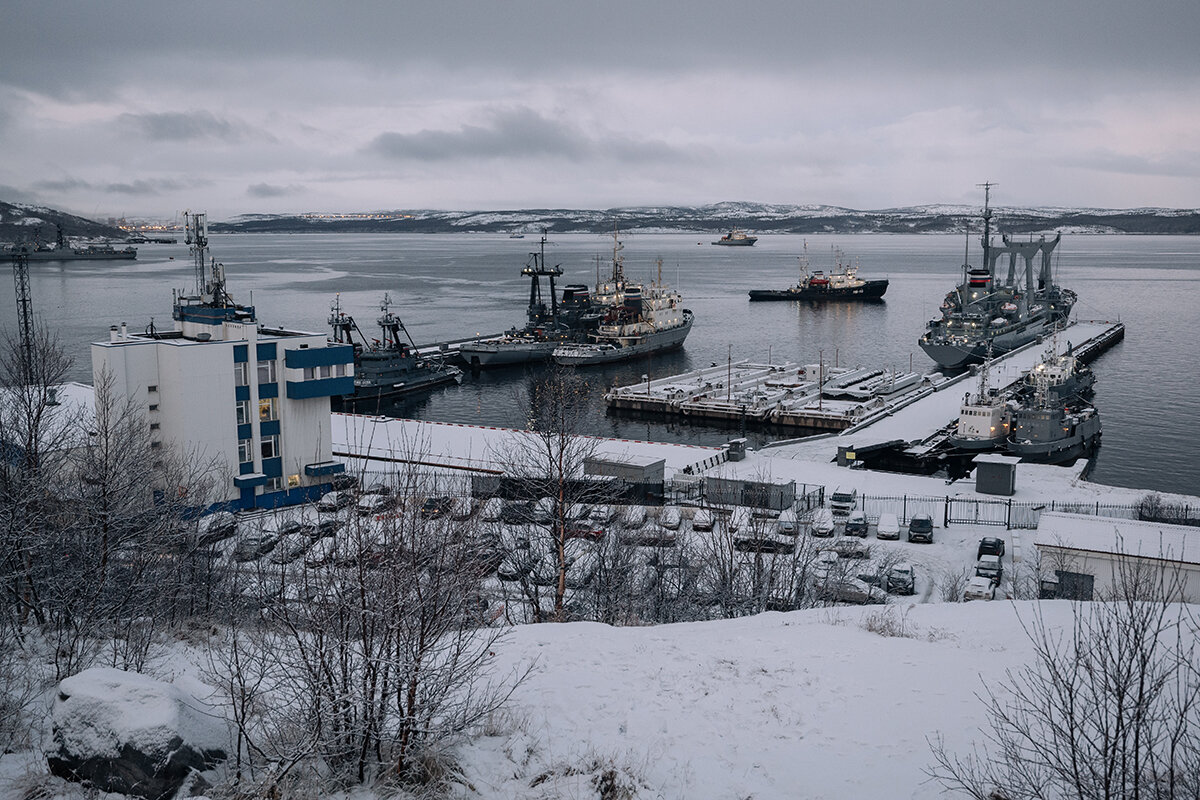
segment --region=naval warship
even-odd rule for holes
[[[981,362],[990,348],[998,355],[1015,349],[1051,332],[1067,321],[1076,300],[1076,293],[1054,284],[1050,257],[1062,238],[1060,233],[1049,241],[1043,236],[1036,241],[1018,242],[1003,234],[999,247],[992,242],[990,199],[991,184],[985,184],[985,204],[983,214],[982,267],[971,267],[964,258],[961,284],[947,294],[941,306],[941,317],[930,321],[918,344],[942,368],[954,369]],[[1008,255],[1008,274],[1002,279],[997,270],[997,261]],[[1024,261],[1023,276],[1017,270],[1018,257]],[[1035,276],[1034,258],[1041,260]]]

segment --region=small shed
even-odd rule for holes
[[[1020,457],[998,454],[982,454],[974,457],[973,462],[976,466],[976,491],[983,494],[1011,496],[1015,493],[1016,483],[1016,467],[1020,461]]]
[[[662,484],[665,477],[665,459],[635,454],[611,455],[597,454],[584,458],[584,475],[616,477],[632,483],[643,484]]]

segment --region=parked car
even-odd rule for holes
[[[692,521],[692,529],[699,531],[712,531],[714,524],[714,516],[710,509],[700,508],[695,511]]]
[[[994,599],[995,593],[995,586],[992,581],[986,578],[976,576],[971,578],[966,585],[963,596],[963,602],[975,600],[990,600]]]
[[[355,476],[342,473],[333,476],[331,482],[332,489],[336,491],[353,491],[357,489],[359,485],[359,480]]]
[[[800,529],[800,524],[799,517],[794,508],[789,508],[782,511],[776,522],[777,532],[788,535],[794,535],[798,533]]]
[[[361,495],[356,502],[356,511],[361,516],[369,516],[382,513],[394,507],[394,502],[393,498],[387,495],[375,493],[370,493]]]
[[[810,529],[812,536],[827,537],[833,536],[835,526],[832,511],[822,508],[815,511],[811,522]]]
[[[813,571],[814,577],[818,580],[824,580],[828,578],[831,572],[835,572],[840,559],[839,555],[834,550],[821,550],[817,555],[813,563]]]
[[[391,495],[393,492],[392,486],[388,483],[380,480],[375,480],[365,485],[362,489],[360,494],[365,495],[371,494],[386,495]]]
[[[888,592],[903,595],[913,595],[915,591],[915,574],[913,566],[905,561],[894,565],[887,574],[887,584],[886,588]]]
[[[548,496],[543,496],[536,501],[532,508],[532,517],[533,521],[541,523],[547,523],[552,521],[554,516],[555,498]]]
[[[468,519],[476,512],[476,505],[471,498],[465,497],[453,497],[449,509],[449,515],[452,520],[459,521],[463,521]]]
[[[899,540],[900,525],[896,514],[891,512],[881,513],[876,527],[876,538],[886,540]]]
[[[237,533],[238,523],[235,515],[227,511],[220,511],[201,518],[199,525],[200,532],[198,543],[203,546],[213,544],[228,539]]]
[[[628,529],[639,529],[645,524],[647,515],[645,507],[641,505],[630,505],[624,507],[621,516],[621,522],[623,526]]]
[[[573,521],[582,521],[590,518],[591,510],[591,506],[583,503],[576,503],[570,506],[566,515],[567,519]]]
[[[872,586],[861,580],[847,577],[847,578],[833,578],[820,582],[816,586],[816,595],[818,599],[857,604],[882,604],[887,602],[887,594],[878,587]]]
[[[277,536],[272,534],[244,536],[238,543],[233,554],[234,561],[245,562],[256,560],[269,553],[274,549],[278,540]]]
[[[848,536],[855,536],[865,538],[868,534],[869,524],[864,513],[860,510],[856,510],[851,512],[844,526],[844,533]]]
[[[852,488],[848,489],[838,488],[830,495],[830,508],[833,514],[840,517],[848,516],[857,506],[857,490]]]
[[[617,507],[607,504],[599,504],[592,507],[590,515],[590,519],[597,522],[606,523],[610,522],[616,517],[617,511]]]
[[[1003,557],[1005,550],[1005,540],[995,537],[984,537],[980,539],[977,551],[977,560],[985,555],[994,555],[999,557]]]
[[[753,519],[751,509],[744,506],[738,506],[733,508],[732,512],[729,516],[728,525],[730,532],[736,532],[740,531],[745,532],[753,530]]]
[[[318,511],[323,512],[332,512],[351,505],[354,501],[354,497],[349,491],[341,490],[335,490],[325,494],[318,500],[317,507]]]
[[[304,555],[313,544],[313,540],[306,536],[295,533],[280,536],[271,554],[271,562],[279,564],[289,564]]]
[[[530,501],[511,500],[504,503],[500,518],[504,523],[513,525],[531,523],[534,519],[533,505]]]
[[[664,506],[661,510],[659,515],[658,524],[662,527],[669,530],[678,530],[681,524],[682,518],[680,509],[676,506]]]
[[[323,538],[314,542],[304,557],[304,562],[307,567],[318,567],[330,562],[336,555],[338,544],[333,538]]]
[[[933,530],[933,524],[931,516],[927,514],[917,514],[910,519],[907,538],[909,542],[916,542],[933,543],[934,539]]]
[[[822,550],[831,550],[838,553],[841,558],[864,559],[869,557],[869,546],[859,538],[841,536],[822,546]]]
[[[501,520],[504,503],[502,499],[497,497],[490,497],[483,502],[480,509],[480,517],[483,521],[492,522],[497,522]]]
[[[332,537],[345,526],[344,522],[338,519],[331,518],[323,520],[316,525],[311,535],[320,538],[327,538]]]
[[[429,519],[448,515],[451,509],[452,503],[451,498],[443,496],[434,496],[426,499],[422,505],[419,514],[424,518]]]
[[[975,571],[975,576],[986,578],[990,580],[997,585],[1001,582],[1003,575],[1003,567],[999,556],[990,554],[985,554],[979,558]]]

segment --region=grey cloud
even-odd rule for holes
[[[263,198],[274,198],[297,194],[303,191],[303,186],[291,185],[283,186],[264,183],[250,185],[247,189],[247,194],[252,197]]]
[[[38,181],[33,184],[34,188],[40,191],[55,192],[66,192],[91,189],[93,185],[88,182],[77,178],[64,178],[55,180],[44,180]]]
[[[150,140],[172,142],[205,139],[218,139],[233,142],[245,138],[246,126],[216,117],[208,111],[190,111],[141,114],[124,113],[118,117],[118,123]]]
[[[1174,153],[1168,158],[1149,158],[1126,153],[1104,152],[1089,154],[1066,160],[1066,164],[1091,170],[1098,170],[1128,175],[1159,176],[1186,178],[1194,178],[1200,175],[1200,152],[1191,152],[1185,151]]]
[[[627,161],[679,161],[682,156],[664,142],[635,140],[627,137],[592,137],[564,123],[549,119],[528,108],[517,108],[494,112],[489,125],[463,125],[457,130],[425,130],[410,134],[390,132],[380,134],[367,146],[366,151],[398,160],[441,161],[463,158],[500,159],[519,157],[561,157],[575,162],[603,157],[614,157]]]
[[[155,195],[165,192],[175,191],[189,188],[189,184],[169,179],[141,179],[130,182],[116,182],[103,185],[103,191],[116,194],[133,195]]]

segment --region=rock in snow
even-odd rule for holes
[[[227,725],[190,692],[147,676],[110,668],[92,668],[61,681],[52,713],[54,749],[46,755],[51,773],[70,780],[86,782],[104,791],[135,795],[153,800],[171,797],[193,771],[204,771],[224,759],[230,742]]]

